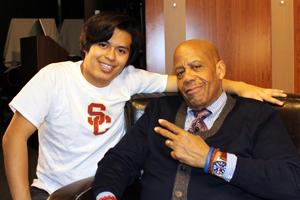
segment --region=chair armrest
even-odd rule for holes
[[[94,179],[94,177],[87,177],[89,178],[82,179],[78,181],[74,182],[59,189],[54,192],[49,196],[48,200],[89,200],[93,199],[91,189],[91,185]]]

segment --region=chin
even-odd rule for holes
[[[205,103],[193,102],[190,104],[190,107],[193,109],[197,109],[195,110],[201,109],[207,106],[206,105]]]
[[[205,103],[203,99],[195,98],[186,98],[186,102],[188,103],[189,107],[193,108],[191,109],[196,109],[201,108],[206,105],[206,101]]]

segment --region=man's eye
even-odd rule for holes
[[[99,42],[98,45],[99,46],[102,48],[108,48],[109,46],[110,45],[106,42]]]
[[[191,67],[193,69],[191,70],[198,71],[204,66],[200,65],[195,65]]]
[[[180,79],[183,77],[185,70],[183,69],[177,69],[176,72],[177,78]]]
[[[130,52],[128,50],[123,48],[119,48],[118,51],[120,54],[128,54]]]

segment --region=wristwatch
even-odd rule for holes
[[[219,150],[220,155],[216,156],[216,160],[215,158],[214,160],[211,167],[211,173],[216,176],[221,177],[223,177],[226,169],[227,163],[227,153],[225,152],[220,152]]]

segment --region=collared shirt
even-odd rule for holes
[[[205,109],[207,109],[212,112],[210,115],[203,120],[208,129],[210,129],[213,125],[213,124],[219,116],[225,105],[227,100],[227,96],[225,92],[223,91],[222,93],[216,101],[212,104]],[[188,130],[192,121],[196,118],[195,117],[191,108],[188,107],[187,112],[187,114],[185,124],[185,130]]]

